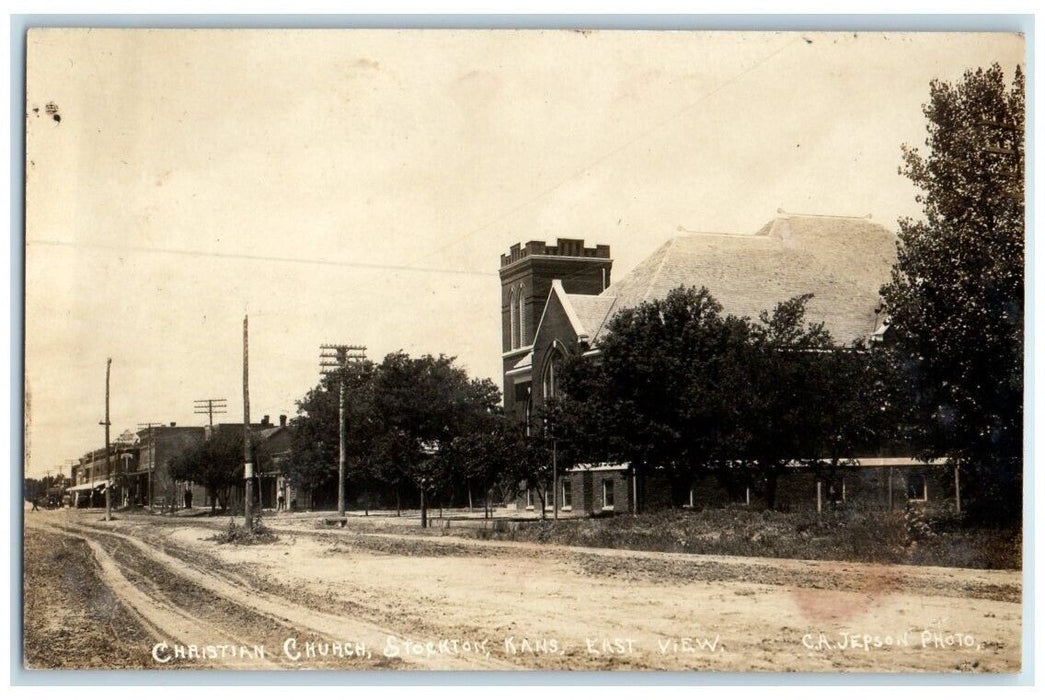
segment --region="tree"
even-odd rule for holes
[[[551,443],[541,432],[533,432],[529,435],[519,431],[515,448],[516,457],[514,462],[513,481],[527,490],[534,489],[539,503],[539,512],[542,520],[546,518],[548,487],[554,488],[558,486],[551,483],[554,475]]]
[[[805,310],[810,294],[784,301],[755,321],[721,315],[721,308],[705,288],[674,289],[665,299],[648,302],[617,315],[601,348],[601,363],[578,358],[563,365],[562,393],[542,409],[569,445],[567,461],[629,461],[641,477],[656,469],[673,483],[673,502],[680,503],[695,476],[714,473],[727,482],[743,482],[760,475],[767,507],[775,509],[777,480],[788,469],[799,464],[832,471],[862,449],[874,447],[887,436],[897,402],[888,391],[892,387],[881,354],[858,344],[848,348],[836,345],[822,323],[806,323]]]
[[[677,503],[696,474],[709,469],[725,456],[732,388],[726,381],[738,375],[727,367],[738,358],[738,348],[748,341],[749,329],[742,319],[721,316],[721,307],[706,288],[677,288],[664,297],[619,312],[609,324],[607,337],[600,343],[601,357],[595,365],[582,360],[567,362],[563,372],[563,397],[548,407],[560,434],[566,438],[571,458],[592,461],[612,460],[630,463],[641,481],[653,467],[670,479]]]
[[[23,495],[24,499],[31,501],[37,501],[43,498],[51,484],[51,478],[48,476],[40,479],[30,478],[28,477],[24,479]]]
[[[374,452],[375,464],[382,479],[398,488],[409,483],[419,490],[422,503],[422,522],[426,524],[428,495],[457,476],[449,468],[445,455],[454,439],[471,431],[480,417],[492,413],[499,403],[499,391],[490,380],[471,380],[463,369],[455,365],[453,357],[425,355],[416,359],[400,352],[388,354],[376,370],[373,387],[373,419],[377,435]]]
[[[205,486],[210,499],[212,513],[216,512],[216,504],[220,497],[223,511],[227,506],[229,490],[242,485],[244,479],[243,444],[243,427],[228,425],[212,431],[209,438],[186,449],[171,460],[169,467],[169,475],[172,480],[190,481]],[[269,463],[271,459],[258,437],[251,435],[252,450],[259,472]]]
[[[740,356],[729,365],[738,375],[726,382],[730,388],[733,431],[727,432],[728,452],[740,458],[732,464],[752,468],[762,479],[762,492],[768,509],[777,508],[777,480],[790,469],[800,465],[831,476],[862,453],[872,452],[892,441],[900,405],[895,396],[896,383],[892,377],[888,357],[880,348],[870,348],[861,340],[849,346],[837,345],[823,324],[805,321],[805,308],[812,295],[800,295],[779,304],[770,312],[762,312],[757,323],[750,323],[750,341],[739,348]]]
[[[811,394],[818,403],[806,415],[811,438],[806,446],[806,456],[814,465],[833,475],[849,458],[873,453],[896,446],[906,413],[902,390],[888,348],[858,340],[852,346],[832,348],[813,357],[815,361],[808,366],[812,383]]]
[[[376,366],[372,361],[351,362],[339,371],[329,374],[298,403],[298,415],[290,421],[292,458],[289,462],[287,475],[299,487],[314,490],[336,491],[339,472],[339,381],[343,381],[345,388],[346,455],[346,482],[358,490],[372,486],[376,478],[369,458],[374,437],[373,422],[373,382]]]
[[[809,460],[824,440],[822,429],[826,423],[816,417],[833,413],[839,397],[829,396],[824,390],[829,383],[822,375],[828,370],[827,360],[836,349],[829,333],[822,323],[805,323],[805,307],[812,295],[802,295],[777,304],[772,312],[763,311],[757,322],[750,324],[750,340],[738,349],[738,356],[728,369],[735,374],[725,381],[732,395],[729,441],[741,467],[752,466],[762,479],[766,506],[771,509],[777,508],[777,486],[779,479],[790,467]]]
[[[455,437],[445,451],[449,472],[464,477],[471,507],[472,486],[477,486],[484,499],[484,517],[490,517],[490,497],[495,487],[509,475],[514,475],[519,460],[521,427],[499,411],[487,415],[468,431]]]
[[[1024,75],[1018,67],[1009,88],[999,65],[967,72],[956,84],[933,80],[929,100],[923,109],[927,122],[927,155],[904,145],[902,173],[921,190],[916,200],[923,205],[924,220],[901,219],[899,226],[898,258],[890,283],[881,289],[891,317],[889,333],[894,344],[899,369],[912,389],[910,400],[916,411],[914,439],[925,457],[958,460],[967,492],[971,493],[982,517],[1018,519],[1022,476],[1024,262]]]
[[[624,409],[619,401],[613,382],[600,358],[569,355],[560,364],[560,380],[557,394],[545,400],[536,412],[536,420],[530,428],[531,433],[551,434],[558,440],[560,464],[567,468],[579,463],[627,462],[642,447],[633,446],[632,439],[639,431],[633,424],[635,416]]]
[[[399,351],[386,356],[380,364],[361,362],[350,365],[340,375],[328,377],[298,403],[299,415],[291,421],[293,453],[291,473],[297,483],[315,488],[336,484],[338,449],[337,380],[346,382],[347,460],[349,481],[365,487],[384,487],[394,492],[398,510],[404,487],[417,488],[425,512],[430,495],[466,488],[470,474],[463,462],[451,458],[451,447],[456,439],[479,431],[499,405],[499,390],[488,380],[473,380],[451,357],[426,355],[415,359]]]
[[[664,297],[618,313],[611,322],[605,339],[600,344],[601,356],[595,363],[574,357],[563,366],[561,395],[545,408],[558,435],[565,439],[564,461],[616,461],[629,463],[641,482],[655,468],[673,484],[673,500],[679,503],[696,473],[710,469],[722,456],[725,410],[724,364],[733,361],[732,347],[745,341],[747,330],[742,320],[721,316],[721,307],[706,289],[678,288]]]

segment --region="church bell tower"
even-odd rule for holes
[[[582,239],[558,238],[554,247],[539,240],[513,245],[507,254],[502,254],[500,263],[502,334],[502,351],[504,378],[504,401],[507,414],[522,413],[520,407],[529,398],[530,376],[524,371],[527,355],[531,352],[537,324],[551,290],[553,280],[560,280],[565,291],[570,294],[598,295],[609,285],[612,261],[608,244],[586,248]]]

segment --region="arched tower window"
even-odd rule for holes
[[[561,351],[557,348],[552,350],[545,367],[542,379],[542,392],[544,399],[552,398],[558,393],[558,384],[563,357]]]
[[[528,393],[525,406],[524,424],[525,428],[525,434],[528,438],[531,434],[532,425],[531,427],[533,408],[533,397]]]
[[[516,304],[516,293],[514,289],[510,293],[509,302],[510,330],[509,349],[514,349],[519,347],[519,329],[518,308]]]
[[[526,334],[524,308],[524,298],[523,287],[521,284],[518,291],[518,308],[519,330],[519,346],[526,345]]]

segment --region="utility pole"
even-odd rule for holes
[[[893,468],[889,466],[888,473],[888,485],[887,489],[889,510],[892,511],[894,508],[893,485]]]
[[[339,404],[339,442],[338,513],[339,517],[346,517],[345,499],[346,451],[345,383],[344,378],[344,371],[348,366],[350,362],[365,360],[365,346],[354,345],[322,344],[320,348],[320,360],[321,374],[325,376],[336,374],[338,378]]]
[[[214,413],[221,414],[227,413],[227,406],[226,399],[202,399],[198,400],[194,400],[194,414],[204,414],[208,415],[209,425],[213,429],[213,417]]]
[[[149,468],[147,472],[147,497],[148,501],[147,506],[150,512],[152,512],[153,504],[153,476],[156,468],[155,457],[155,451],[153,439],[152,428],[162,426],[162,423],[147,422],[137,424],[138,427],[147,429],[147,437],[149,449]]]
[[[244,457],[245,499],[244,504],[245,526],[248,532],[252,532],[253,526],[251,514],[252,502],[253,459],[251,445],[249,402],[249,388],[248,317],[245,315],[243,323],[243,400],[244,422],[243,428],[244,448]]]
[[[106,513],[105,520],[108,521],[112,520],[112,478],[110,456],[110,415],[109,411],[111,358],[107,358],[106,371],[105,412],[105,418],[103,422],[105,433],[105,459],[107,480],[106,491]]]
[[[552,443],[552,456],[553,478],[553,520],[557,520],[559,513],[559,491],[557,457],[557,440],[553,436]]]
[[[545,418],[543,424],[543,435],[546,440],[550,439],[552,446],[552,466],[553,474],[552,491],[553,521],[558,519],[559,490],[557,456],[557,438],[554,430],[549,427],[549,420]],[[541,516],[544,520],[545,514],[542,510]]]
[[[426,490],[427,492],[428,478],[422,477],[420,481],[420,495],[421,517],[421,528],[424,529],[428,527],[427,509]]]

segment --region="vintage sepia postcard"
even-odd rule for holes
[[[32,28],[26,37],[23,663],[26,674],[46,670],[846,672],[1016,674],[1023,668],[1023,477],[1025,37],[1013,32],[906,32]]]

